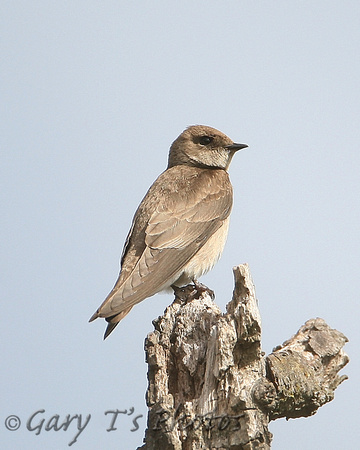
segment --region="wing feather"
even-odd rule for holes
[[[227,172],[223,170],[203,169],[186,166],[175,166],[165,171],[154,183],[142,201],[136,213],[124,248],[120,275],[114,287],[97,312],[97,317],[110,317],[120,313],[167,287],[179,278],[185,265],[220,227],[229,215],[232,207],[232,190]]]

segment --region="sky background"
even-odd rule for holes
[[[78,431],[74,421],[66,431],[45,430],[46,423],[58,413],[60,425],[68,414],[92,417],[72,448],[77,450],[134,449],[142,444],[147,412],[144,396],[147,384],[143,345],[146,334],[154,329],[151,322],[172,302],[172,295],[158,295],[137,305],[104,343],[105,321],[86,322],[111,289],[117,277],[121,252],[135,210],[151,183],[166,168],[169,145],[190,124],[204,124],[218,128],[237,142],[247,143],[250,147],[236,154],[230,168],[235,198],[228,241],[221,261],[202,281],[216,291],[216,301],[223,311],[233,292],[232,266],[245,262],[249,263],[257,291],[263,326],[263,349],[267,352],[294,334],[307,319],[320,317],[351,339],[345,348],[352,361],[342,372],[350,376],[336,391],[335,400],[321,408],[313,418],[271,422],[274,450],[357,448],[358,442],[359,412],[359,318],[360,120],[360,3],[356,1],[181,1],[35,1],[2,0],[0,19],[1,74],[1,161],[0,165],[1,231],[1,288],[0,343],[2,364],[0,390],[0,449],[66,449]],[[6,430],[4,422],[9,415],[19,416],[22,425],[15,431]],[[40,409],[32,424],[44,423],[39,435],[26,429],[26,421]],[[107,432],[113,415],[104,412],[117,409],[128,413],[117,416],[116,431]],[[138,416],[139,429],[132,432],[134,418]]]

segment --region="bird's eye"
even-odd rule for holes
[[[213,141],[213,137],[207,136],[201,136],[199,140],[199,143],[204,146],[209,144]]]

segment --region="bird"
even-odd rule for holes
[[[175,292],[183,286],[193,283],[196,290],[205,286],[198,282],[198,278],[210,270],[221,256],[228,233],[230,214],[233,202],[233,190],[227,170],[236,151],[249,147],[247,144],[234,143],[229,137],[212,127],[201,125],[193,125],[185,129],[172,144],[169,151],[167,168],[152,184],[136,211],[122,252],[119,276],[113,288],[104,301],[88,321],[91,322],[98,318],[103,318],[108,322],[104,336],[105,340],[118,324],[136,304],[161,291],[173,288]]]

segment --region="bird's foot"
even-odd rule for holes
[[[213,301],[215,297],[214,291],[213,291],[203,284],[197,281],[198,280],[193,280],[193,284],[190,284],[186,286],[180,287],[173,285],[171,286],[174,291],[175,297],[180,300],[185,302],[185,303],[194,299],[199,299],[201,295],[205,292],[207,292]]]
[[[209,288],[205,285],[201,283],[194,279],[193,282],[194,285],[193,298],[197,298],[197,299],[205,292],[207,292],[213,301],[215,299],[215,295],[214,291]]]
[[[193,285],[189,285],[180,287],[175,285],[171,285],[172,290],[173,289],[175,296],[175,301],[178,300],[185,303],[188,301],[193,299],[192,292],[194,291],[194,287]]]
[[[183,299],[185,292],[185,291],[184,287],[180,287],[173,284],[171,287],[173,290],[176,298]]]

